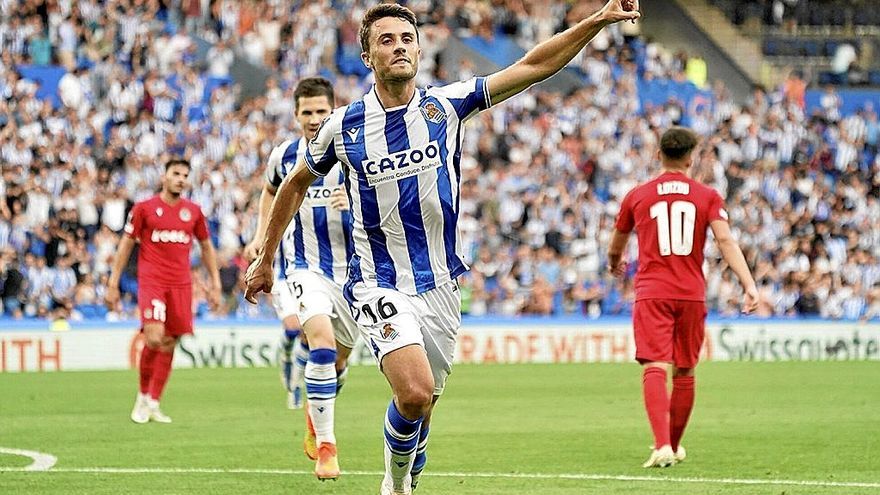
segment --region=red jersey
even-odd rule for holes
[[[638,237],[639,264],[635,280],[636,300],[653,299],[672,299],[698,301],[705,301],[705,281],[702,269],[704,247],[710,222],[717,220],[728,220],[722,198],[715,190],[688,177],[684,173],[665,172],[655,179],[633,189],[624,198],[616,223],[616,230],[629,234],[634,228]]]
[[[140,249],[138,259],[138,281],[140,285],[159,286],[191,286],[190,257],[193,237],[199,240],[207,239],[209,235],[205,217],[198,205],[182,197],[173,207],[163,200],[157,195],[134,205],[130,213],[124,230],[127,235],[140,241]]]

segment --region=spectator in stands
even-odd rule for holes
[[[7,316],[12,318],[19,319],[23,317],[22,306],[22,298],[25,288],[25,278],[21,271],[17,268],[17,256],[14,250],[9,249],[0,253],[0,310],[2,310],[1,316]]]

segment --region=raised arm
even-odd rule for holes
[[[620,21],[633,20],[640,18],[638,0],[611,0],[599,10],[568,29],[535,46],[521,59],[512,65],[489,76],[487,82],[492,105],[497,104],[523,91],[532,85],[548,78],[558,72],[575,57],[597,33],[606,26]],[[630,10],[624,10],[623,5],[632,6]]]
[[[758,303],[758,294],[755,282],[749,269],[747,263],[739,246],[731,234],[729,226],[727,222],[723,220],[715,220],[710,223],[717,244],[724,260],[735,273],[745,293],[745,299],[743,305],[743,313],[750,313],[757,309]]]
[[[249,267],[246,278],[247,287],[244,298],[252,303],[256,303],[256,295],[261,292],[271,293],[273,281],[272,265],[274,254],[278,247],[290,221],[301,206],[308,188],[319,177],[310,171],[303,158],[299,158],[292,172],[287,175],[276,193],[271,205],[264,235],[261,239],[257,257]]]

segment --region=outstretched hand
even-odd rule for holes
[[[349,210],[349,204],[348,197],[346,193],[344,188],[340,187],[332,192],[330,199],[331,207],[339,211],[345,211]]]
[[[626,275],[627,263],[622,259],[615,265],[610,262],[608,268],[610,273],[614,276],[618,278],[622,278]]]
[[[753,285],[745,290],[744,299],[742,311],[745,314],[749,314],[754,312],[758,308],[759,302],[759,295],[756,287]]]
[[[640,17],[639,6],[638,0],[611,0],[606,3],[602,10],[603,16],[609,23],[614,23],[622,21],[634,21]]]
[[[245,280],[246,284],[245,299],[252,304],[257,304],[257,296],[260,292],[271,293],[273,282],[273,274],[271,258],[266,262],[262,256],[260,256],[250,264],[247,271]]]
[[[256,238],[246,245],[242,253],[244,258],[250,263],[256,259],[259,253],[260,249],[260,244]]]

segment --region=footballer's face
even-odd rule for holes
[[[319,129],[323,121],[329,116],[332,111],[332,106],[327,96],[321,95],[322,96],[302,97],[298,98],[296,110],[296,118],[307,140],[312,140]]]
[[[397,82],[405,82],[414,78],[418,70],[419,58],[421,52],[415,27],[406,20],[395,17],[385,17],[374,22],[370,28],[369,43],[369,52],[362,53],[362,57],[367,67],[374,71],[377,81]]]
[[[188,186],[188,180],[190,169],[183,165],[173,165],[167,169],[165,174],[163,177],[163,187],[165,191],[175,197],[179,197]]]

